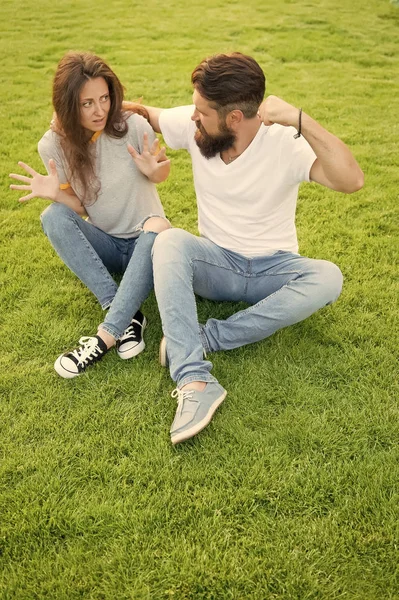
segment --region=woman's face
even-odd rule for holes
[[[108,85],[103,77],[97,77],[87,81],[82,88],[79,96],[80,108],[81,125],[86,129],[93,132],[101,131],[105,128],[111,104],[110,99]]]

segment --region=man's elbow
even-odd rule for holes
[[[363,171],[359,168],[359,169],[355,176],[345,182],[338,191],[348,194],[354,193],[358,191],[363,188],[364,184],[364,175]]]
[[[350,193],[353,193],[358,191],[363,188],[364,184],[364,174],[363,172],[359,167],[359,171],[354,183],[353,187]]]

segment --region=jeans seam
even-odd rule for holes
[[[267,276],[263,273],[255,274],[254,277],[256,278],[268,276],[273,276],[273,277],[285,275],[292,275],[294,274],[303,275],[304,271],[300,270],[296,270],[292,271],[280,271],[277,273],[267,273]]]
[[[115,291],[115,295],[117,290],[118,289],[113,279],[101,260],[100,260],[98,256],[93,250],[92,246],[89,244],[87,239],[81,230],[76,223],[74,219],[72,219],[72,221],[79,234],[82,239],[84,244],[88,250],[94,260],[99,264],[100,268],[103,272],[103,274],[107,276],[106,277],[110,278],[116,287]]]
[[[212,351],[207,340],[205,330],[204,332],[205,327],[201,328],[201,325],[199,328],[199,333],[201,342],[205,352],[212,352]]]
[[[260,300],[260,301],[241,311],[237,318],[238,319],[243,316],[249,313],[254,306],[260,305],[265,302],[270,298],[271,298],[281,290],[283,289],[292,282],[292,278],[291,280],[282,286],[277,290],[268,296]],[[303,271],[296,270],[298,271],[292,271],[281,273],[275,274],[271,274],[274,276],[278,276],[282,274],[286,275],[287,274],[295,274],[299,277],[303,275]],[[207,325],[207,328],[210,330],[216,329],[218,325]],[[237,315],[232,314],[230,318],[233,322],[235,319],[233,317]],[[245,288],[245,295],[248,287],[248,281]],[[255,276],[256,278],[261,275],[256,276]]]
[[[114,337],[115,340],[119,340],[122,337],[123,333],[123,332],[120,334],[116,332],[113,328],[103,324],[102,322],[99,327],[103,330],[105,331],[113,337]]]
[[[231,321],[235,321],[239,319],[240,317],[245,316],[249,312],[256,306],[260,306],[272,298],[282,290],[288,286],[292,281],[291,279],[290,281],[285,284],[282,286],[277,290],[265,298],[245,309],[238,314],[233,315],[230,317]]]
[[[205,264],[209,266],[213,266],[219,268],[230,271],[243,276],[245,277],[247,275],[242,271],[238,270],[222,265],[200,258],[198,258],[194,257],[190,259],[191,265],[191,267],[193,262],[200,262]]]
[[[101,308],[104,310],[108,310],[112,304],[113,298],[111,300],[107,301],[103,304],[101,304]]]
[[[263,273],[248,273],[244,271],[225,266],[211,261],[196,257],[192,257],[190,259],[191,267],[193,262],[200,262],[210,266],[216,267],[222,269],[233,272],[244,277],[248,279],[253,278],[257,278],[266,276],[273,276],[290,275],[294,274],[303,275],[303,270],[296,270],[280,271],[277,273],[267,273],[267,275]]]
[[[217,379],[212,375],[211,374],[205,375],[197,374],[199,375],[193,375],[189,374],[191,375],[185,376],[183,377],[181,381],[176,385],[179,389],[184,386],[192,382],[197,381],[201,381],[206,383],[217,382]]]

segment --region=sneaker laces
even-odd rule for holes
[[[119,341],[123,340],[126,337],[132,337],[133,339],[137,339],[137,336],[133,326],[133,324],[138,324],[141,328],[143,324],[133,318],[131,322],[129,325],[125,330],[122,336]]]
[[[136,335],[133,327],[131,323],[125,330],[122,336],[119,341],[120,341],[128,337],[133,337],[131,338],[136,339]]]
[[[171,394],[172,398],[177,398],[177,400],[178,406],[176,415],[177,413],[180,417],[181,416],[185,400],[193,400],[193,395],[195,391],[196,390],[180,390],[179,388],[175,388],[175,390],[173,390]]]
[[[87,361],[92,358],[96,358],[103,353],[98,346],[98,341],[96,337],[82,337],[79,341],[80,347],[74,350],[70,353],[77,361],[79,365],[83,366],[87,366]]]

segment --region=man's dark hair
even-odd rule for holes
[[[264,74],[258,63],[251,57],[238,52],[228,54],[218,54],[203,60],[194,70],[191,77],[192,83],[199,94],[209,102],[212,108],[216,109],[220,117],[224,117],[232,110],[237,109],[241,110],[246,118],[253,118],[256,114],[264,96],[266,83]]]

